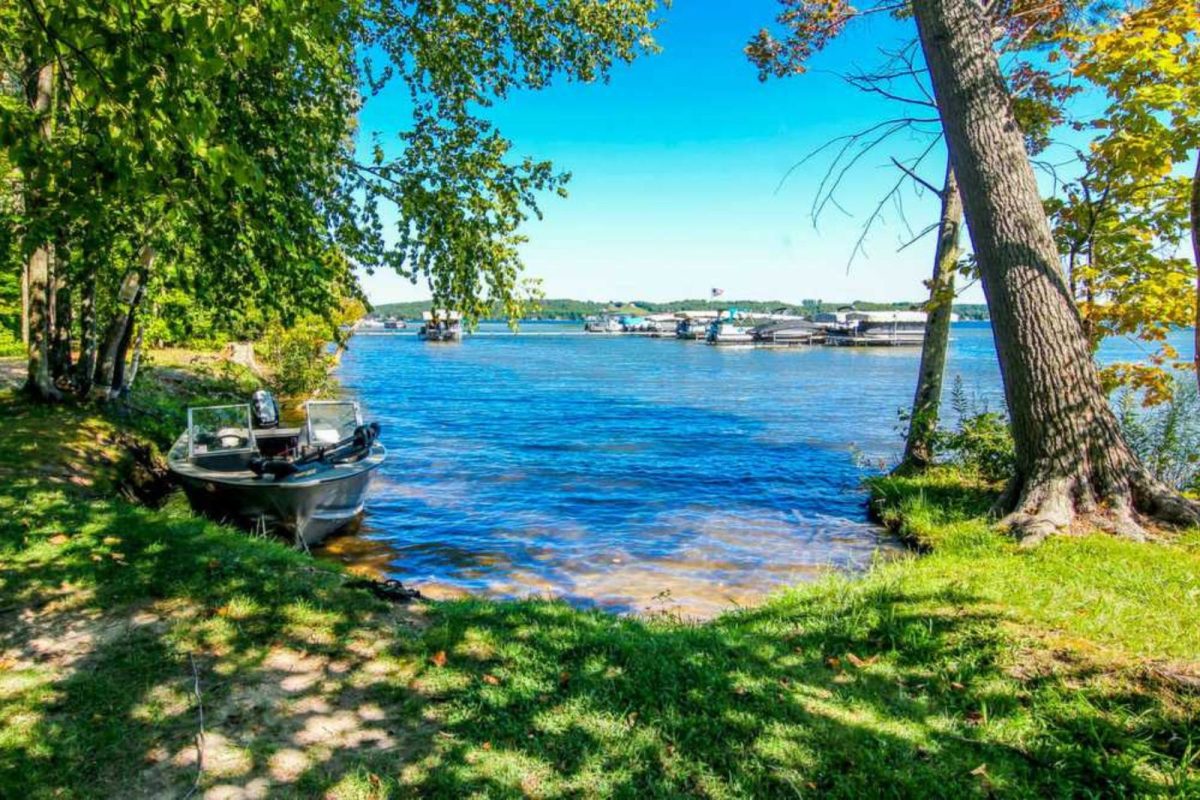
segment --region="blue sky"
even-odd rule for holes
[[[514,144],[514,154],[546,158],[573,174],[568,199],[546,198],[543,221],[530,221],[523,255],[529,276],[540,278],[547,297],[662,300],[706,296],[712,287],[725,288],[728,297],[756,299],[893,300],[921,298],[932,257],[932,236],[898,253],[910,234],[892,209],[866,242],[866,252],[846,267],[862,224],[897,175],[887,158],[912,156],[928,141],[903,135],[865,159],[849,175],[837,197],[847,213],[830,208],[814,228],[809,211],[829,159],[818,157],[779,182],[806,153],[832,138],[898,114],[895,103],[859,93],[831,73],[879,64],[878,47],[893,47],[913,37],[911,26],[880,17],[860,21],[814,61],[809,74],[761,83],[741,51],[748,38],[778,12],[776,0],[677,0],[657,34],[663,52],[616,69],[608,84],[559,84],[543,91],[518,93],[491,111],[490,117]],[[426,298],[429,291],[390,274],[365,277],[369,297],[376,302]],[[363,131],[403,129],[404,106],[383,96],[370,102],[363,116]],[[936,199],[908,191],[905,209],[914,228],[937,219]],[[940,181],[945,158],[939,143],[921,172],[933,182]],[[982,300],[977,286],[963,293],[962,301]]]

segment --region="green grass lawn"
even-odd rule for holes
[[[167,422],[109,418],[90,409],[32,409],[11,395],[0,395],[5,440],[0,450],[0,797],[183,797],[200,775],[196,797],[762,797],[767,796],[1052,797],[1199,796],[1200,777],[1200,534],[1142,546],[1099,536],[1055,539],[1025,552],[991,530],[982,517],[993,491],[948,474],[876,481],[871,488],[883,518],[929,553],[880,564],[866,576],[805,585],[761,605],[701,624],[613,616],[553,602],[451,601],[400,608],[379,603],[340,572],[285,547],[194,518],[177,497],[156,511],[113,497],[123,459],[115,443],[123,428],[156,434]],[[220,393],[211,379],[188,390]]]

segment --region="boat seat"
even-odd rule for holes
[[[302,429],[298,427],[286,428],[255,429],[254,433],[256,444],[261,455],[268,458],[278,457],[290,452],[295,452],[299,446]]]

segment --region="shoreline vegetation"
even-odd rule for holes
[[[723,310],[733,307],[750,312],[773,312],[783,309],[791,313],[810,315],[850,307],[863,311],[923,309],[927,301],[866,302],[858,301],[843,303],[808,300],[797,303],[778,301],[696,299],[661,302],[639,301],[585,301],[569,299],[544,299],[533,303],[523,321],[550,320],[581,320],[598,314],[618,314],[634,316],[690,310]],[[406,319],[419,319],[422,313],[432,309],[431,300],[377,304],[372,310],[373,315],[382,318],[391,316]],[[955,303],[952,310],[963,320],[988,320],[987,304],[963,304]],[[484,314],[489,319],[503,320],[503,309],[494,308],[490,314]]]
[[[999,487],[951,468],[869,481],[873,513],[921,553],[881,562],[865,574],[796,587],[755,606],[699,624],[666,617],[620,617],[545,600],[497,601],[480,598],[389,606],[353,585],[346,570],[302,556],[280,541],[262,539],[192,516],[177,492],[157,508],[132,501],[146,481],[132,479],[150,459],[129,456],[166,445],[185,403],[240,395],[249,376],[209,355],[152,353],[127,404],[50,406],[30,402],[13,388],[0,388],[8,442],[0,461],[0,795],[25,797],[192,796],[204,797],[759,796],[1194,796],[1200,789],[1200,616],[1200,530],[1145,544],[1080,531],[1027,550],[995,530],[986,515]]]

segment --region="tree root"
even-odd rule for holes
[[[1016,536],[1022,548],[1034,548],[1051,535],[1072,530],[1099,530],[1123,538],[1140,542],[1157,538],[1146,526],[1153,523],[1174,527],[1200,526],[1200,504],[1181,495],[1144,474],[1139,474],[1098,498],[1091,482],[1079,477],[1020,482],[1015,478],[1005,489],[994,508],[997,516],[1003,515],[996,526]]]

